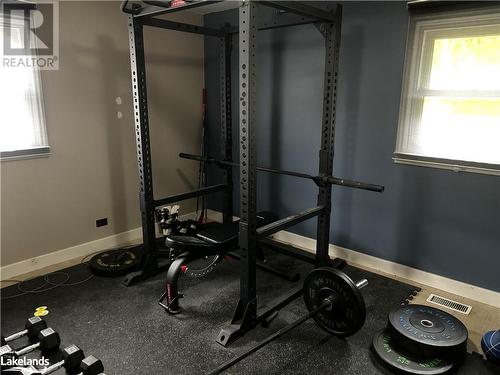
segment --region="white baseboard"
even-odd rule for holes
[[[138,240],[142,238],[142,230],[140,227],[131,230],[67,248],[4,266],[0,268],[0,280],[14,279],[22,275],[35,272],[44,268],[52,266],[78,258],[82,258],[94,253],[122,245],[129,242]]]
[[[62,264],[61,269],[68,266],[63,263],[77,259],[81,259],[92,254],[109,249],[121,246],[128,243],[142,240],[142,228],[140,227],[131,230],[106,237],[67,248],[11,264],[0,267],[0,280],[6,280],[15,279],[22,275],[36,272],[47,267],[53,267]],[[192,219],[196,217],[195,212],[191,212],[180,216],[180,220]]]
[[[500,308],[500,293],[441,276],[386,260],[345,248],[331,244],[329,246],[329,253],[331,257],[339,257],[354,265],[369,269],[373,272],[393,276],[448,292],[476,301]],[[314,253],[316,248],[316,240],[286,231],[281,231],[270,237],[276,240],[282,242],[301,248],[309,252]],[[209,210],[208,217],[212,220],[217,221],[221,221],[222,215],[220,212]]]
[[[329,248],[329,253],[331,257],[339,257],[354,265],[358,265],[364,268],[368,268],[376,273],[381,273],[391,275],[448,292],[476,301],[491,305],[500,308],[500,293],[424,271],[379,258],[359,252],[344,248],[330,243]],[[272,235],[273,239],[293,245],[302,248],[307,251],[315,252],[316,246],[316,240],[286,231],[282,231]]]
[[[348,249],[331,244],[328,251],[332,257],[339,257],[353,264],[365,268],[369,268],[372,272],[390,275],[442,290],[480,302],[500,308],[500,293],[410,267]],[[142,236],[142,228],[137,228],[121,233],[53,252],[40,256],[4,266],[0,268],[0,280],[14,279],[18,276],[33,272],[78,258],[82,258],[96,252],[119,246],[129,242],[140,240]],[[276,240],[287,243],[313,253],[316,247],[316,240],[286,231],[280,231],[271,237]],[[208,220],[222,221],[222,215],[219,211],[208,210]],[[180,217],[184,219],[194,217],[193,212]]]

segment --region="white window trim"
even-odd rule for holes
[[[38,120],[40,122],[36,135],[38,139],[38,144],[43,145],[23,149],[8,151],[0,151],[0,161],[7,161],[24,159],[41,158],[50,156],[50,146],[48,142],[48,133],[45,114],[44,105],[43,87],[41,77],[41,73],[39,69],[33,69],[35,89],[37,96],[36,100],[31,103],[37,107]],[[11,24],[20,27],[24,27],[24,19],[17,17],[11,17]],[[0,17],[0,28],[4,27],[3,17]],[[37,42],[35,38],[35,43]]]
[[[418,34],[424,32],[422,24],[428,24],[438,20],[442,21],[437,29],[440,31],[447,22],[454,28],[458,27],[456,18],[483,16],[483,19],[487,19],[489,14],[500,12],[500,6],[488,6],[483,8],[475,10],[460,10],[426,14],[411,15],[409,23],[406,53],[404,65],[403,81],[398,125],[396,147],[393,159],[395,163],[415,166],[436,168],[458,172],[468,172],[500,176],[500,165],[495,164],[479,163],[461,160],[444,159],[440,158],[417,155],[406,152],[402,152],[403,145],[407,140],[412,129],[409,119],[412,115],[411,101],[407,100],[409,92],[415,92],[419,77],[413,76],[411,67],[416,66],[417,61],[420,57],[414,52],[417,42],[423,43],[424,38]],[[486,92],[482,91],[477,93],[480,97],[490,96],[500,96],[497,91]],[[433,95],[439,94],[444,95],[450,94],[444,91],[437,92],[432,90]],[[470,91],[466,93],[470,96]],[[495,19],[499,18],[496,14]],[[454,92],[455,95],[460,93]]]
[[[448,159],[442,159],[430,157],[423,157],[419,155],[405,154],[401,154],[395,153],[393,159],[395,163],[415,166],[426,167],[448,170],[455,172],[467,172],[483,174],[500,176],[500,170],[497,165],[491,164],[483,164],[477,163],[475,166],[472,162],[459,161]]]

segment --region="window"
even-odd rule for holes
[[[500,8],[486,8],[482,10],[457,11],[430,15],[415,15],[410,18],[403,87],[395,158],[396,162],[483,173],[500,174]]]
[[[25,157],[37,155],[47,155],[49,152],[43,108],[43,104],[39,70],[27,67],[20,67],[12,68],[0,66],[0,147],[0,155],[2,159]],[[23,18],[10,18],[10,31],[11,45],[16,48],[23,48]],[[3,43],[5,37],[4,32],[5,26],[0,16],[0,46],[2,53],[2,61],[4,52]]]

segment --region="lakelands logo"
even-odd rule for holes
[[[44,357],[38,358],[29,358],[23,357],[17,358],[6,356],[1,356],[0,361],[2,368],[7,367],[5,368],[18,367],[31,367],[29,366],[38,367],[46,367],[50,365],[50,360]]]
[[[56,71],[59,67],[59,5],[57,0],[42,0],[34,2],[8,1],[0,1],[1,16],[0,21],[2,36],[1,40],[2,46],[2,56],[1,67],[6,68],[21,68],[25,67]]]

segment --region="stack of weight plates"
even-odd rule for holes
[[[420,305],[406,305],[392,311],[389,315],[387,328],[378,332],[373,339],[373,347],[374,351],[383,364],[396,372],[431,375],[438,374],[443,374],[453,369],[461,363],[466,353],[466,346],[468,335],[466,327],[455,317],[441,310],[432,307]]]

